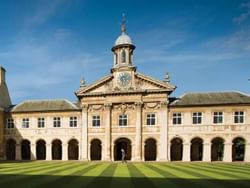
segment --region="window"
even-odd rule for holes
[[[100,127],[100,116],[96,115],[97,116],[92,116],[92,126],[95,127]]]
[[[69,126],[72,127],[77,127],[77,117],[70,117]]]
[[[43,117],[39,117],[41,118],[38,118],[38,128],[44,128],[45,126],[45,119]]]
[[[61,118],[59,117],[54,117],[53,120],[53,127],[61,127]]]
[[[14,120],[12,118],[8,118],[6,121],[6,128],[10,129],[14,128]]]
[[[201,124],[202,122],[202,112],[194,112],[192,116],[193,122],[193,124]]]
[[[223,123],[223,112],[214,112],[213,117],[213,123],[216,124]]]
[[[235,111],[234,114],[234,123],[244,123],[244,112],[242,111]]]
[[[156,124],[156,120],[155,113],[151,113],[147,114],[147,125],[151,125],[149,126],[154,125]]]
[[[119,115],[119,126],[127,126],[128,120],[128,119],[127,115],[123,114],[124,115]]]
[[[181,124],[182,124],[182,114],[180,113],[173,113],[173,123],[174,125]]]
[[[126,53],[124,49],[123,48],[121,55],[121,62],[124,63],[126,62]]]
[[[22,128],[29,128],[29,118],[23,118],[22,121]]]

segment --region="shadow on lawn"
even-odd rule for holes
[[[24,188],[40,187],[53,188],[60,188],[67,187],[74,188],[78,187],[99,188],[104,188],[108,187],[113,188],[127,188],[131,187],[140,188],[152,188],[156,187],[169,188],[212,188],[229,188],[249,188],[250,180],[226,180],[204,179],[187,179],[165,178],[156,178],[136,177],[132,177],[128,178],[124,177],[114,177],[82,176],[71,176],[37,175],[30,175],[10,174],[6,175],[0,174],[0,187],[15,188],[13,187]]]

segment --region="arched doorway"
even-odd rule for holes
[[[203,140],[200,138],[197,137],[191,140],[191,161],[202,161],[203,155]]]
[[[6,143],[6,156],[7,160],[15,160],[16,156],[16,141],[12,139],[8,139]]]
[[[31,158],[30,145],[30,141],[26,140],[23,140],[21,143],[21,156],[22,160],[30,160]]]
[[[183,143],[182,139],[178,138],[174,138],[173,140],[172,138],[170,152],[171,152],[170,155],[171,155],[170,158],[171,156],[171,161],[180,161],[182,160],[183,152]]]
[[[223,160],[224,152],[224,140],[222,138],[218,137],[217,137],[212,140],[211,151],[211,161],[221,161]]]
[[[36,159],[39,160],[45,160],[46,158],[46,142],[43,140],[38,140],[36,143]]]
[[[157,153],[156,140],[152,138],[150,138],[145,141],[144,152],[144,160],[147,161],[155,161],[157,156]]]
[[[53,141],[52,144],[52,160],[62,160],[62,142],[58,139],[57,139]]]
[[[233,140],[232,151],[232,160],[235,161],[244,161],[245,149],[245,139],[241,138],[242,137],[238,137]]]
[[[100,140],[98,139],[93,139],[91,142],[90,152],[90,156],[91,160],[101,160],[102,156],[102,148],[101,144],[102,144]]]
[[[124,149],[125,151],[125,160],[131,160],[131,141],[129,139],[125,138],[120,138],[115,141],[114,150],[114,160],[117,161],[122,160],[122,154],[121,149]]]
[[[68,144],[68,160],[78,160],[79,152],[78,145],[78,141],[75,139],[73,139],[69,141]]]

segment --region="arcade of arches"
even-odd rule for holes
[[[79,160],[79,143],[77,139],[72,139],[68,142],[66,146],[67,156],[65,157],[63,153],[64,149],[62,148],[65,146],[60,139],[56,139],[51,142],[51,153],[48,149],[48,146],[45,140],[41,139],[36,142],[35,147],[35,153],[31,153],[31,145],[30,141],[26,139],[22,140],[19,145],[14,139],[8,139],[6,142],[6,154],[7,160],[17,160],[15,159],[24,160],[48,160],[49,158],[47,152],[51,154],[51,160]],[[204,161],[204,142],[202,138],[198,137],[193,138],[190,142],[189,149],[189,160],[185,160],[185,144],[181,138],[177,137],[171,140],[170,147],[170,161]],[[122,159],[122,155],[121,150],[124,149],[125,151],[125,160],[131,161],[132,157],[132,143],[130,139],[126,138],[120,138],[115,140],[113,153],[114,161],[118,161]],[[225,155],[225,142],[223,138],[219,137],[216,137],[211,140],[210,147],[210,161],[224,161]],[[241,137],[237,137],[232,140],[231,149],[231,161],[244,161],[245,155],[245,139]],[[144,143],[144,161],[157,161],[157,141],[153,138],[147,138]],[[102,145],[102,141],[99,139],[92,139],[90,146],[90,160],[102,160],[102,154],[103,150]]]

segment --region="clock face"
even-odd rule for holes
[[[131,75],[127,73],[120,73],[118,77],[118,82],[121,86],[125,87],[123,86],[128,86],[131,81]]]

